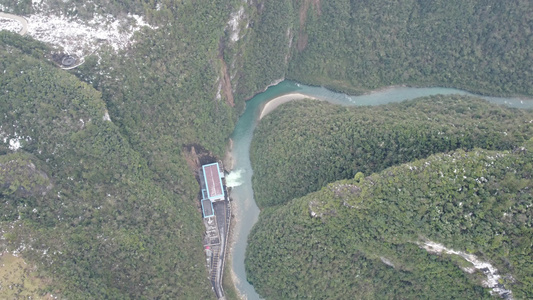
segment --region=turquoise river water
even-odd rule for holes
[[[238,121],[231,137],[233,141],[232,155],[234,162],[232,171],[226,178],[228,186],[232,188],[230,194],[234,202],[234,213],[236,220],[233,232],[235,241],[232,251],[232,270],[235,275],[236,287],[243,297],[249,300],[260,299],[260,297],[246,280],[244,260],[248,236],[253,225],[257,222],[259,211],[254,199],[251,180],[253,173],[250,162],[249,151],[254,131],[259,121],[259,115],[264,104],[270,100],[279,96],[290,93],[299,93],[327,101],[334,104],[349,106],[376,105],[402,101],[430,95],[447,94],[475,95],[458,89],[436,87],[428,88],[396,87],[384,89],[361,96],[350,96],[345,94],[333,92],[324,88],[308,86],[290,81],[284,81],[274,86],[270,87],[264,92],[257,95],[246,103],[245,111]],[[533,108],[533,99],[508,98],[477,96],[492,102],[519,108]]]

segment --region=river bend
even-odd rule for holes
[[[277,97],[291,93],[298,93],[339,105],[350,106],[377,105],[403,101],[426,96],[441,94],[457,94],[481,97],[491,102],[519,108],[533,108],[533,100],[529,99],[494,97],[480,96],[456,89],[436,87],[428,88],[394,87],[384,89],[361,96],[351,96],[340,93],[336,93],[321,87],[308,86],[290,81],[284,81],[274,86],[270,87],[264,92],[257,95],[246,103],[245,111],[238,121],[231,137],[233,141],[233,146],[231,154],[233,158],[233,169],[227,178],[228,186],[233,187],[230,193],[234,203],[234,213],[236,220],[233,232],[234,243],[232,249],[232,271],[235,276],[235,284],[239,292],[248,300],[260,299],[260,297],[246,280],[244,261],[248,235],[252,227],[258,221],[259,211],[254,199],[251,179],[253,174],[249,154],[253,133],[258,123],[262,108],[267,102]]]

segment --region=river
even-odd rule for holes
[[[246,280],[246,275],[244,265],[244,259],[248,236],[252,227],[258,221],[259,211],[254,199],[251,179],[253,174],[249,154],[253,133],[259,121],[262,106],[270,100],[279,96],[290,93],[299,93],[340,105],[350,106],[377,105],[407,100],[425,96],[441,94],[456,94],[477,96],[461,90],[437,87],[428,88],[395,87],[383,89],[360,96],[350,96],[345,94],[333,92],[322,87],[313,87],[290,81],[284,81],[274,86],[270,87],[264,92],[257,95],[246,103],[245,111],[238,121],[231,137],[233,141],[233,146],[231,154],[233,158],[233,169],[226,179],[229,187],[233,187],[230,194],[234,202],[234,213],[236,220],[233,232],[235,241],[232,251],[232,270],[236,277],[235,284],[239,292],[248,300],[260,299],[260,297]],[[518,98],[506,98],[479,96],[491,102],[521,108],[533,108],[533,100],[526,100]]]

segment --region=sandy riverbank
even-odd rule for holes
[[[291,94],[286,94],[275,98],[269,101],[263,106],[259,119],[261,120],[262,118],[282,104],[295,100],[309,99],[320,100],[320,99],[310,96],[299,93],[289,93]]]

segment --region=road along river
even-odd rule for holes
[[[289,98],[302,99],[302,95],[340,105],[349,106],[376,105],[402,101],[420,97],[441,94],[456,94],[478,96],[461,90],[436,87],[428,88],[392,87],[359,96],[350,96],[340,93],[336,93],[321,87],[313,87],[289,81],[284,81],[274,86],[270,87],[264,92],[257,95],[246,103],[245,111],[238,121],[232,135],[233,145],[231,153],[233,160],[233,169],[226,179],[229,187],[233,187],[230,193],[234,203],[235,226],[233,230],[232,265],[232,271],[237,289],[243,297],[249,300],[260,299],[260,297],[246,280],[244,260],[248,236],[253,225],[257,222],[259,211],[254,199],[251,180],[253,172],[250,164],[249,152],[254,130],[259,122],[262,111],[266,104],[274,99],[266,109],[263,115],[274,109],[280,104],[287,102]],[[520,108],[533,108],[533,99],[508,98],[477,96],[494,103]]]

